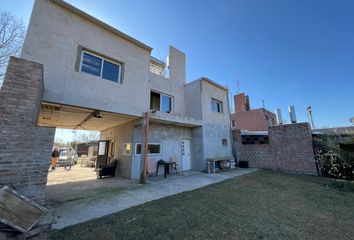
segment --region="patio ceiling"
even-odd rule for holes
[[[85,130],[96,130],[100,131],[123,124],[127,122],[139,118],[136,117],[96,110],[65,105],[54,104],[42,102],[38,123],[39,126],[62,128],[70,129]]]

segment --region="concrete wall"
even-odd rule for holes
[[[192,129],[190,128],[171,125],[164,124],[150,123],[149,132],[149,143],[160,143],[162,149],[161,154],[154,154],[148,155],[148,170],[149,174],[155,174],[156,170],[156,164],[158,160],[162,159],[168,161],[172,160],[178,162],[176,163],[180,166],[180,170],[182,170],[181,159],[181,143],[182,139],[191,139],[191,149],[193,144],[192,133]],[[134,139],[134,148],[136,143],[143,143],[143,139],[139,136],[143,136],[142,131],[146,131],[141,126],[136,129],[135,133],[136,139]],[[133,161],[137,163],[141,160],[141,155],[136,155],[134,151]],[[193,163],[194,157],[191,153],[191,160]],[[158,173],[163,174],[163,170],[161,168]],[[140,176],[140,171],[138,176]]]
[[[230,112],[228,100],[228,94],[226,91],[211,84],[207,81],[202,81],[202,98],[203,120],[203,138],[204,158],[210,158],[232,156],[232,142],[231,133]],[[212,98],[222,102],[223,113],[214,112],[211,108],[211,104]],[[222,139],[227,139],[227,146],[222,145]]]
[[[297,124],[293,124],[274,126],[268,128],[269,138],[270,144],[254,145],[242,145],[240,130],[234,130],[233,133],[235,147],[238,161],[242,160],[249,161],[249,166],[252,167],[286,171],[310,174],[317,174],[312,142],[312,136],[309,124],[307,123],[299,123]]]
[[[43,100],[52,102],[85,107],[140,116],[149,109],[149,72],[150,52],[78,16],[47,0],[36,0],[30,21],[22,53],[23,58],[44,64],[44,91]],[[78,57],[79,45],[115,60],[123,64],[122,83],[118,83],[107,80],[82,72],[77,71],[75,67]]]
[[[43,88],[43,65],[17,58],[11,57],[0,93],[0,185],[9,185],[13,187],[20,193],[40,203],[44,203],[48,171],[50,165],[51,153],[55,132],[54,128],[37,127],[37,121]]]
[[[169,48],[170,74],[169,78],[164,77],[150,72],[149,76],[150,82],[150,86],[151,90],[165,94],[173,97],[173,102],[172,111],[181,115],[185,115],[185,97],[184,88],[186,76],[185,67],[185,54],[171,46]]]
[[[132,155],[123,155],[123,143],[133,143],[133,135],[134,127],[136,123],[136,119],[127,123],[118,126],[113,128],[111,128],[101,132],[100,136],[102,140],[107,140],[114,141],[114,154],[111,159],[118,159],[117,171],[117,175],[127,178],[132,178]]]
[[[150,95],[150,89],[173,96],[174,104],[174,112],[169,119],[176,119],[175,123],[185,124],[197,122],[203,118],[202,129],[198,128],[192,132],[198,142],[192,150],[199,162],[191,165],[205,169],[204,157],[231,156],[230,112],[227,95],[227,91],[200,80],[186,85],[186,58],[184,53],[171,46],[169,52],[169,80],[149,72],[150,56],[150,51],[121,37],[74,13],[48,0],[36,0],[30,21],[21,57],[44,64],[44,90],[43,101],[77,106],[137,116],[143,116],[144,112],[149,111]],[[104,56],[122,63],[122,83],[116,83],[80,71],[77,67],[81,48],[87,49]],[[211,97],[221,100],[223,104],[223,114],[211,112]],[[129,127],[129,138],[141,138],[144,134],[139,134],[140,128],[135,125]],[[124,158],[122,162],[131,162],[131,166],[139,166],[137,159],[133,156],[130,160]],[[130,176],[135,177],[138,171],[131,167]],[[173,133],[180,137],[186,134],[178,135],[179,130],[170,131],[166,129],[162,130]],[[164,133],[156,133],[164,142]],[[227,146],[222,146],[222,139],[227,139]],[[168,158],[176,153],[172,147],[171,152]],[[187,118],[189,117],[199,118],[195,121]],[[193,136],[190,128],[188,137]],[[165,142],[169,146],[175,144]],[[129,170],[126,166],[122,168]]]
[[[168,55],[169,61],[169,78],[174,81],[178,82],[181,84],[185,84],[186,82],[186,58],[184,53],[175,48],[171,46],[170,45],[169,52],[169,57]]]
[[[185,85],[185,109],[186,115],[192,117],[200,119],[202,119],[203,115],[202,100],[202,96],[201,91],[202,93],[202,88],[201,81],[194,81]]]

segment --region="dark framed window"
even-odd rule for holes
[[[121,73],[121,64],[117,62],[114,62],[105,58],[89,52],[87,51],[82,51],[81,64],[80,71],[83,72],[96,76],[101,77],[101,78],[115,82],[119,82]]]
[[[211,107],[212,111],[220,113],[222,113],[222,102],[219,101],[214,99],[211,99]]]
[[[157,143],[152,143],[154,144],[148,144],[148,153],[149,155],[156,154],[161,154],[161,144]],[[142,147],[141,143],[137,143],[135,146],[135,154],[138,155],[142,153]]]
[[[151,92],[150,97],[150,109],[153,110],[169,113],[172,112],[172,97],[164,94],[162,94],[155,92]]]

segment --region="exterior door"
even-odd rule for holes
[[[99,141],[98,142],[98,151],[96,163],[96,168],[102,168],[100,167],[107,164],[108,156],[109,141],[103,140]]]
[[[190,140],[186,139],[183,139],[182,142],[181,151],[182,149],[182,169],[183,171],[190,170],[191,168],[191,164],[190,149]]]

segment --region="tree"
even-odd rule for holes
[[[0,85],[1,85],[6,69],[7,64],[9,60],[10,56],[19,56],[23,44],[25,33],[25,28],[21,20],[17,19],[8,12],[0,11]]]

